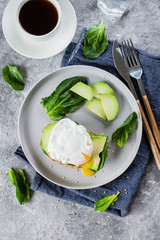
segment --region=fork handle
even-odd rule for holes
[[[153,155],[155,159],[158,169],[159,171],[160,169],[160,153],[154,138],[151,130],[146,117],[140,102],[139,100],[136,100],[139,107],[141,113],[144,126],[147,137],[150,144],[150,146],[152,150]]]
[[[151,127],[153,131],[153,133],[157,142],[157,144],[160,150],[160,133],[154,117],[149,101],[144,88],[140,77],[139,79],[137,79],[139,87],[145,106],[148,116],[151,126]]]
[[[147,95],[145,95],[144,94],[143,99],[146,109],[150,122],[155,138],[157,142],[157,144],[160,150],[160,133],[154,117],[149,101]]]

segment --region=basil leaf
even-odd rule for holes
[[[99,166],[98,171],[102,169],[106,160],[106,159],[108,152],[109,143],[109,139],[108,136],[103,150],[99,155],[101,159],[100,165]]]
[[[101,21],[99,25],[92,26],[87,32],[84,38],[84,48],[83,52],[86,58],[91,59],[95,59],[99,57],[106,49],[108,45],[108,41],[107,36],[105,30],[105,28],[103,24],[103,19],[101,19]]]
[[[114,194],[110,196],[104,196],[96,201],[94,205],[94,210],[97,211],[105,211],[109,206],[114,205],[115,201],[117,201],[118,197],[118,196],[120,193],[121,192],[117,192],[117,194]]]
[[[18,200],[21,205],[25,203],[29,200],[29,195],[30,195],[29,191],[29,187],[27,183],[26,185],[25,178],[24,174],[22,170],[19,170],[15,171],[10,168],[10,172],[7,173],[7,175],[10,179],[10,182],[14,185],[16,193],[16,196]]]
[[[112,135],[112,141],[116,141],[117,139],[117,144],[120,148],[121,147],[125,145],[127,140],[129,136],[135,129],[137,121],[137,116],[136,112],[132,112],[134,113],[131,113],[128,117],[123,123]]]
[[[50,96],[43,98],[42,99],[41,103],[44,108],[45,108],[47,112],[46,113],[50,118],[52,120],[57,121],[64,117],[65,115],[70,113],[77,109],[78,108],[83,104],[85,99],[82,97],[70,91],[70,88],[78,82],[82,82],[88,84],[87,78],[86,77],[76,76],[75,77],[69,78],[64,80],[59,84],[55,90]]]
[[[8,83],[14,90],[19,91],[23,90],[24,88],[24,80],[22,76],[18,70],[16,66],[14,66],[6,65],[2,70],[2,74],[4,81]]]

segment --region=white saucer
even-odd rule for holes
[[[11,0],[8,4],[4,12],[2,20],[2,26],[4,35],[7,41],[12,48],[19,53],[27,57],[39,59],[47,58],[56,55],[65,49],[73,39],[76,29],[77,25],[77,21],[76,14],[71,4],[68,0],[58,0],[59,3],[61,7],[62,13],[62,17],[61,21],[60,26],[55,36],[48,40],[39,42],[35,42],[35,40],[25,38],[21,34],[18,28],[15,23],[15,13],[17,4],[20,0]]]

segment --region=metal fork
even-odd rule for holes
[[[122,41],[122,51],[124,56],[124,60],[127,67],[129,71],[130,76],[136,79],[138,83],[139,88],[142,96],[143,100],[148,116],[153,132],[154,135],[157,142],[157,144],[160,150],[160,133],[154,117],[149,101],[145,91],[142,83],[141,78],[143,71],[137,55],[131,39],[130,40],[124,41]]]

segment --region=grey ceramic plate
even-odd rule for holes
[[[68,188],[79,189],[86,189],[96,187],[110,182],[122,174],[127,169],[134,159],[137,153],[141,141],[142,131],[142,122],[140,113],[136,102],[130,91],[128,89],[121,81],[111,74],[103,70],[97,68],[86,66],[72,66],[68,67],[62,68],[51,73],[41,80],[34,86],[25,99],[20,110],[19,121],[19,136],[22,147],[26,156],[33,167],[44,177],[50,181],[57,184]],[[40,145],[43,127],[50,123],[51,121],[40,104],[41,98],[50,95],[61,81],[72,76],[87,76],[90,85],[100,81],[104,81],[110,85],[113,88],[119,103],[119,113],[115,120],[110,122],[105,121],[89,111],[85,108],[83,106],[67,117],[85,126],[89,130],[98,134],[102,132],[111,139],[112,134],[122,123],[128,116],[128,115],[134,111],[138,114],[138,123],[135,131],[130,136],[125,147],[121,148],[117,147],[115,143],[110,143],[110,151],[107,157],[103,170],[97,172],[94,176],[88,177],[84,176],[80,171],[62,166],[56,162],[52,162],[49,158],[42,153]],[[51,169],[50,165],[54,165]]]

